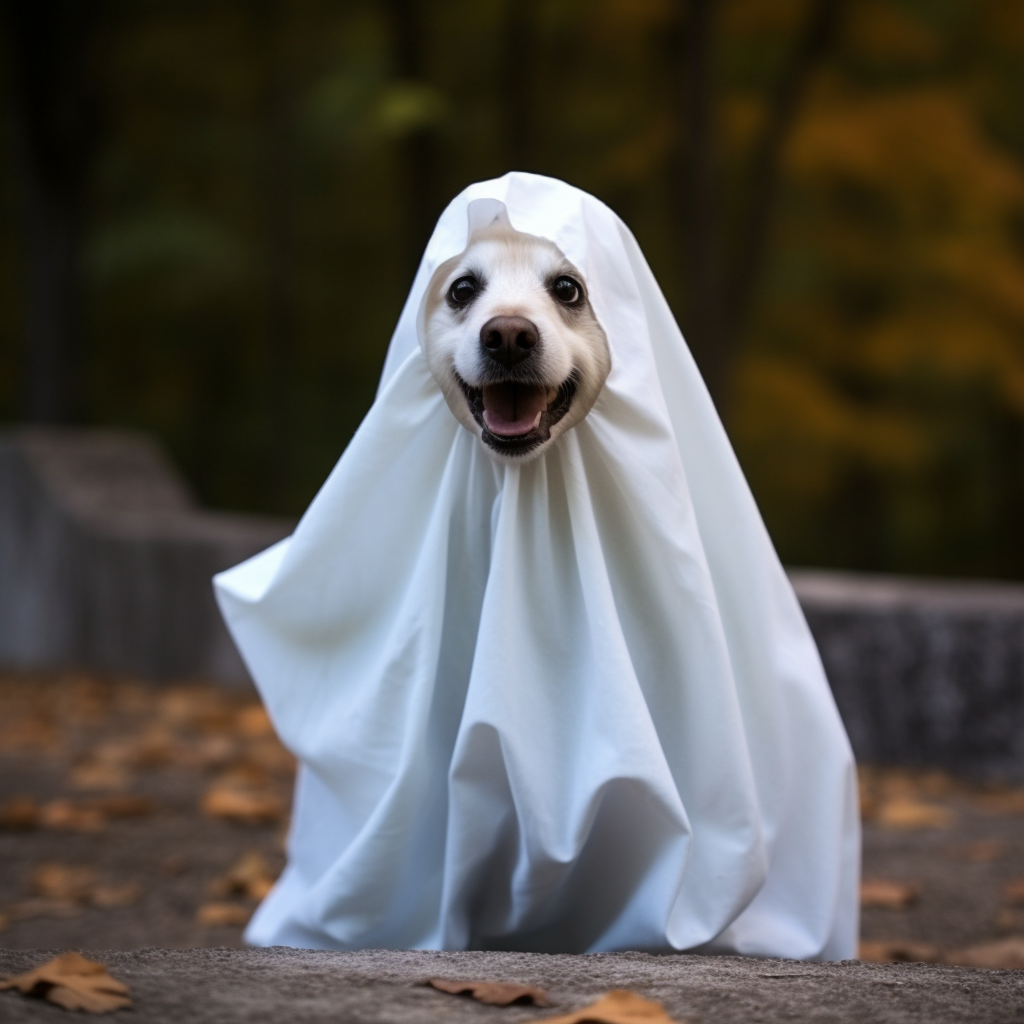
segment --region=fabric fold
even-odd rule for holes
[[[516,173],[467,188],[441,216],[395,330],[375,404],[290,539],[215,578],[218,601],[282,739],[301,761],[287,869],[250,924],[249,942],[346,949],[389,948],[700,951],[837,959],[855,955],[859,842],[853,760],[811,636],[696,367],[639,247],[617,216],[592,197],[553,179]],[[466,247],[469,204],[479,198],[503,205],[515,229],[551,239],[583,274],[612,353],[612,372],[589,415],[533,462],[499,463],[452,417],[419,346],[423,295],[434,268]]]

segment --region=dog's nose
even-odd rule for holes
[[[528,356],[539,342],[539,333],[535,325],[529,320],[522,317],[502,316],[495,316],[484,324],[480,332],[481,345],[485,354],[506,367],[510,367]]]

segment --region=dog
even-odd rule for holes
[[[429,367],[455,417],[502,462],[521,462],[539,457],[562,434],[583,420],[596,400],[611,369],[608,340],[592,308],[583,275],[550,240],[515,230],[504,214],[471,235],[466,250],[438,266],[429,283],[424,302],[423,325],[425,355]]]

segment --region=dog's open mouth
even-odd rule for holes
[[[515,455],[525,454],[550,438],[550,430],[568,411],[578,388],[579,376],[575,370],[557,388],[509,381],[476,387],[468,384],[456,374],[472,414],[482,429],[482,439],[493,449],[504,454]]]

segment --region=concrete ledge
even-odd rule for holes
[[[201,511],[155,444],[143,437],[124,433],[23,428],[0,436],[0,663],[10,667],[38,669],[84,668],[156,679],[201,676],[232,684],[246,684],[248,675],[222,623],[212,593],[211,576],[266,547],[291,532],[291,521]]]
[[[253,950],[209,949],[84,952],[129,986],[136,1004],[130,1018],[145,1024],[221,1024],[293,1021],[305,1024],[426,1024],[503,1021],[514,1024],[567,1013],[585,1006],[611,988],[626,988],[659,1002],[679,1024],[769,1024],[798,1021],[802,1024],[963,1024],[968,1021],[996,1024],[1019,1024],[1024,1006],[1024,973],[916,964],[873,965],[850,961],[834,964],[689,956],[652,956],[640,953],[569,955],[479,952],[461,953],[389,951],[338,953],[278,948]],[[428,977],[514,981],[544,987],[557,1005],[551,1008],[485,1006],[463,997],[449,996],[416,984]],[[0,1018],[11,1023],[68,1020],[63,1010],[10,993],[0,993]],[[22,972],[50,958],[51,951],[0,951],[0,975]]]
[[[834,693],[857,757],[870,762],[938,767],[969,776],[1021,780],[1024,776],[1024,586],[991,582],[926,580],[793,570],[791,578],[819,648]]]

